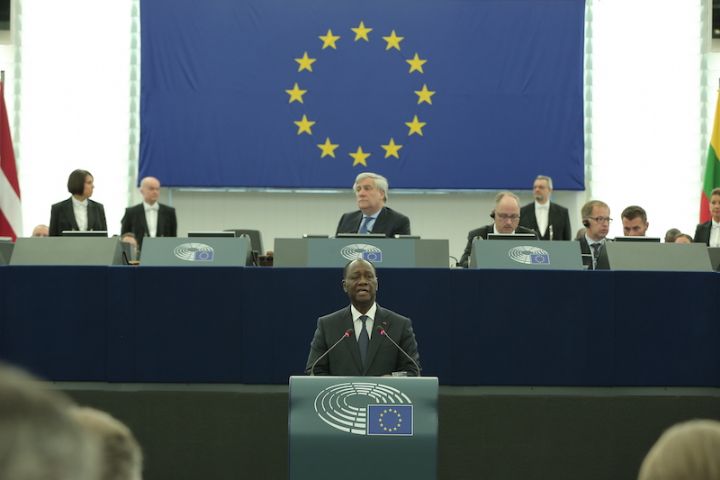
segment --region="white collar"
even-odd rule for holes
[[[606,239],[604,238],[598,241],[592,239],[587,236],[587,234],[586,233],[585,238],[587,242],[590,246],[596,243],[603,244],[604,244]]]
[[[87,198],[82,201],[77,200],[74,196],[72,197],[71,197],[73,204],[73,205],[87,207],[88,203],[88,199]]]
[[[377,307],[377,303],[373,303],[373,304],[367,313],[363,314],[360,312],[351,304],[351,310],[353,321],[357,320],[364,315],[368,317],[374,321],[376,313]]]
[[[151,205],[143,201],[143,203],[145,211],[152,210],[158,211],[159,209],[159,203],[157,202]]]

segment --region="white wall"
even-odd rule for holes
[[[702,154],[701,145],[701,71],[702,49],[700,0],[606,0],[593,2],[593,140],[592,195],[609,203],[615,221],[610,230],[610,236],[623,235],[620,214],[625,205],[638,204],[647,209],[650,225],[649,235],[662,236],[667,229],[676,227],[692,235],[698,219],[699,203],[699,174]]]
[[[118,224],[127,199],[129,135],[130,35],[130,3],[126,0],[120,1],[74,0],[70,2],[59,2],[55,0],[26,0],[18,2],[20,17],[17,34],[21,64],[21,87],[19,127],[15,132],[23,210],[24,231],[29,235],[36,224],[49,223],[50,205],[70,196],[66,187],[67,179],[71,171],[78,168],[89,170],[95,177],[95,192],[93,199],[104,204],[109,225]]]
[[[573,228],[581,226],[576,213],[589,195],[609,202],[616,220],[610,234],[621,234],[619,213],[627,204],[638,203],[648,209],[651,225],[650,234],[660,236],[670,227],[678,227],[692,234],[697,219],[702,159],[707,145],[702,137],[713,124],[704,120],[702,106],[701,0],[587,0],[593,11],[592,77],[591,188],[590,192],[556,192],[555,200],[574,211]],[[128,195],[129,128],[130,52],[130,10],[134,0],[58,2],[54,0],[18,0],[21,6],[21,97],[16,147],[22,187],[25,234],[37,223],[47,223],[51,204],[67,197],[64,185],[71,169],[84,167],[94,173],[97,187],[94,198],[106,206],[110,232],[117,232],[124,207],[139,200],[137,194]],[[308,233],[332,233],[340,214],[355,207],[350,189],[339,193],[213,192],[178,190],[163,193],[178,209],[181,233],[196,229],[255,228],[262,230],[266,249],[272,249],[272,239]],[[391,191],[390,206],[412,217],[413,232],[427,238],[450,238],[452,255],[460,255],[468,230],[489,222],[493,192],[457,193],[396,193]],[[707,55],[708,81],[713,86],[712,99],[720,64],[714,55]],[[11,61],[16,55],[0,53],[0,61]],[[519,192],[523,201],[530,201],[529,191]]]

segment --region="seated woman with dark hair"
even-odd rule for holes
[[[94,179],[90,172],[78,169],[70,174],[67,185],[71,198],[52,205],[49,232],[49,236],[60,236],[63,231],[107,231],[107,225],[103,205],[89,199],[92,195],[94,187]]]

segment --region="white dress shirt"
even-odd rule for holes
[[[603,240],[597,241],[593,240],[586,235],[585,234],[585,238],[590,248],[590,252],[592,256],[593,264],[593,268],[597,267],[596,266],[597,262],[600,252],[605,245],[606,239],[601,239]],[[597,252],[598,258],[595,254],[595,250],[593,247],[594,244],[599,244]]]
[[[148,228],[148,233],[150,237],[156,237],[157,232],[157,228],[159,205],[157,202],[151,205],[143,201],[145,213],[146,220]]]
[[[375,302],[367,313],[363,314],[359,312],[352,304],[351,306],[351,310],[355,332],[355,337],[357,341],[361,332],[362,326],[362,322],[359,318],[363,315],[369,317],[366,321],[366,329],[368,333],[368,337],[371,338],[374,325],[374,318],[376,314],[377,306]]]
[[[539,231],[540,236],[544,236],[546,231],[548,227],[549,219],[549,201],[545,204],[539,204],[536,200],[535,205],[535,214]]]
[[[358,234],[361,227],[367,217],[367,221],[366,228],[368,233],[372,233],[373,228],[379,214],[383,210],[381,209],[374,213],[375,214],[367,215],[363,214],[360,225],[358,228]]]
[[[87,215],[88,200],[86,199],[83,201],[79,201],[74,197],[70,197],[72,198],[73,210],[76,222],[80,231],[88,231],[88,213]]]

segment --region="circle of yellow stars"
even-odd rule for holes
[[[409,65],[408,74],[425,74],[424,67],[428,61],[415,52],[413,57],[405,60]],[[320,151],[320,158],[330,157],[336,159],[336,151],[341,145],[332,142],[331,138],[326,136],[325,141],[317,146]],[[321,50],[330,49],[337,50],[337,45],[342,36],[334,34],[332,30],[328,29],[326,34],[317,36],[322,42]],[[386,144],[379,145],[384,151],[384,159],[392,157],[400,159],[400,151],[404,145],[396,143],[395,138],[391,137]],[[302,56],[294,59],[298,66],[298,73],[304,72],[313,73],[313,66],[318,59],[309,57],[308,51],[304,51]],[[354,42],[370,42],[370,33],[374,30],[360,21],[359,25],[350,29],[354,34]],[[293,88],[285,90],[289,97],[289,103],[295,103],[304,104],[304,95],[308,94],[308,89],[302,89],[298,82],[294,82]],[[297,128],[297,135],[307,134],[313,136],[312,128],[317,122],[308,118],[304,113],[299,120],[293,121]],[[423,136],[423,129],[428,124],[415,115],[410,121],[404,122],[408,129],[408,137],[414,135]],[[417,97],[417,105],[425,104],[432,105],[432,98],[437,92],[429,89],[427,84],[423,83],[421,89],[413,91]],[[401,52],[401,42],[405,39],[392,30],[389,35],[380,37],[386,42],[385,51],[396,50]],[[371,150],[365,152],[360,144],[356,150],[349,153],[353,160],[353,167],[360,165],[367,166],[367,160],[372,154]]]
[[[386,408],[378,415],[379,419],[379,427],[383,429],[383,431],[391,433],[392,432],[397,432],[402,426],[403,421],[402,416],[398,410],[393,408]],[[395,419],[395,426],[385,425],[385,415],[389,413],[395,414],[391,418]]]

